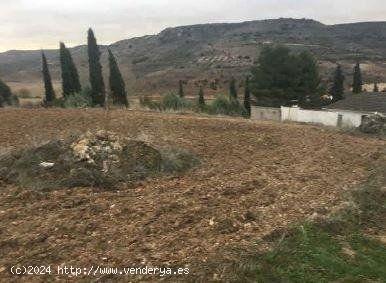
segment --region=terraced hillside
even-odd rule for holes
[[[365,82],[371,83],[376,80],[381,83],[386,81],[385,55],[386,51],[386,22],[380,22],[334,25],[326,25],[312,20],[300,19],[277,19],[227,24],[209,24],[169,28],[156,35],[127,39],[114,43],[110,47],[117,56],[131,93],[161,94],[176,87],[179,79],[187,81],[187,91],[195,95],[197,91],[195,86],[198,81],[206,81],[215,93],[225,88],[231,75],[240,77],[247,72],[264,44],[273,43],[285,44],[295,50],[309,50],[315,54],[320,61],[321,71],[324,80],[328,80],[337,60],[342,64],[347,75],[351,73],[354,61],[359,58],[362,62]],[[9,51],[0,54],[0,76],[17,90],[24,87],[32,88],[34,95],[41,95],[40,62],[40,51]],[[87,83],[87,56],[85,46],[78,46],[71,49],[83,81]],[[58,81],[60,77],[58,53],[55,49],[46,52],[52,71],[54,80]],[[102,46],[103,64],[107,68],[107,57],[106,46]],[[347,85],[351,83],[348,75]]]

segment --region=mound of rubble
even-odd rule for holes
[[[133,140],[119,136],[114,133],[105,131],[99,131],[95,133],[89,132],[83,135],[71,137],[65,140],[55,140],[38,147],[11,153],[0,156],[0,180],[23,186],[43,189],[85,187],[91,187],[110,188],[122,183],[130,183],[162,173],[180,173],[196,165],[199,161],[191,154],[182,150],[174,150],[160,151],[142,141]]]
[[[361,127],[360,125],[360,130],[364,133],[373,134],[377,134],[386,135],[386,116],[382,116],[382,115],[377,114],[375,115],[368,116],[364,118]]]

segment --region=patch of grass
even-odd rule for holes
[[[386,279],[386,271],[385,267],[386,259],[386,246],[379,242],[368,238],[359,233],[340,236],[333,235],[312,224],[308,224],[298,227],[291,236],[286,239],[274,250],[266,254],[261,258],[257,259],[254,268],[248,272],[250,276],[253,275],[258,282],[330,282],[334,281],[349,282],[362,282],[365,280],[381,280],[383,283]],[[346,250],[350,251],[349,255]]]
[[[386,177],[386,165],[384,161],[376,166],[376,171],[361,188],[353,192],[351,199],[352,205],[325,221],[312,223],[308,222],[287,231],[280,240],[276,240],[276,246],[268,253],[251,257],[237,267],[235,274],[237,281],[246,282],[386,282],[386,245],[364,233],[365,228],[370,228],[374,231],[386,232],[386,192],[384,188]]]

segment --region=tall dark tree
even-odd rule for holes
[[[378,93],[379,92],[379,88],[377,82],[375,82],[374,85],[373,92]]]
[[[314,56],[308,51],[304,51],[299,54],[296,58],[298,62],[299,78],[297,89],[298,95],[298,103],[304,107],[311,108],[319,107],[321,104],[321,93],[320,89],[321,81],[319,73],[318,66],[317,62]]]
[[[200,86],[200,87],[198,95],[199,96],[198,99],[198,105],[200,109],[203,109],[204,108],[206,104],[205,102],[204,93],[203,86]]]
[[[229,90],[230,99],[233,100],[237,100],[237,93],[236,82],[235,78],[232,77],[230,81]]]
[[[66,97],[72,94],[81,92],[81,86],[79,78],[79,75],[71,55],[70,51],[66,48],[65,44],[61,42],[60,45],[60,58],[61,68],[62,84],[63,96]]]
[[[100,58],[101,54],[93,31],[91,28],[88,31],[88,46],[89,68],[89,76],[91,88],[91,93],[92,101],[94,106],[104,106],[105,102],[105,86],[102,73],[102,67],[100,62]]]
[[[362,76],[360,67],[360,63],[359,62],[355,65],[354,69],[353,80],[353,93],[357,93],[357,94],[362,92],[362,87],[363,83],[362,80]]]
[[[183,82],[182,80],[179,80],[179,92],[178,90],[179,97],[183,98],[184,97],[184,93]]]
[[[261,106],[278,107],[285,105],[289,105],[298,104],[303,107],[317,107],[320,102],[321,91],[320,82],[320,78],[318,70],[318,66],[314,57],[308,52],[303,52],[299,54],[292,53],[290,49],[284,46],[265,46],[261,52],[258,61],[252,69],[252,76],[250,82],[251,93],[256,97],[257,104]]]
[[[42,69],[43,79],[45,90],[45,95],[44,104],[47,106],[51,106],[54,101],[56,96],[55,93],[52,83],[51,77],[48,66],[46,57],[43,51],[42,52]]]
[[[124,81],[115,57],[110,49],[108,49],[109,57],[109,67],[110,71],[109,80],[111,95],[112,101],[114,105],[123,105],[127,107],[129,106],[125,85]]]
[[[344,97],[344,85],[345,77],[344,77],[342,69],[340,65],[338,65],[335,71],[333,79],[333,84],[329,92],[332,97],[333,97],[333,101],[338,101],[343,99]]]
[[[246,80],[245,84],[244,101],[244,107],[246,111],[248,117],[252,116],[251,115],[251,109],[250,92],[250,88],[249,77],[247,77]]]

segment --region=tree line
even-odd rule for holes
[[[70,52],[62,41],[59,49],[61,70],[62,88],[62,96],[61,100],[57,98],[54,90],[47,60],[44,51],[42,51],[42,69],[45,92],[44,105],[47,107],[59,104],[77,95],[89,96],[91,106],[96,107],[101,107],[106,106],[110,99],[113,104],[128,107],[129,105],[125,84],[115,56],[110,49],[108,49],[109,71],[109,76],[110,98],[106,92],[101,63],[100,64],[101,54],[93,31],[90,27],[88,31],[88,42],[87,47],[88,55],[89,77],[90,89],[82,88],[77,69]]]
[[[316,59],[308,52],[293,53],[288,47],[280,46],[265,46],[261,51],[258,59],[243,83],[244,87],[244,100],[242,104],[238,100],[238,88],[236,80],[232,77],[229,82],[229,97],[217,96],[212,108],[205,102],[204,84],[200,84],[196,109],[202,112],[206,111],[212,113],[250,116],[251,105],[255,104],[260,106],[277,107],[296,104],[304,108],[318,108],[327,104],[335,102],[344,98],[345,88],[345,76],[341,67],[338,63],[333,75],[331,87],[327,89],[321,81]],[[62,85],[62,98],[57,98],[54,90],[46,56],[42,50],[42,68],[45,91],[44,105],[48,107],[68,102],[69,107],[73,107],[71,103],[79,103],[79,100],[86,99],[85,106],[104,107],[110,100],[114,105],[129,106],[125,83],[113,52],[108,47],[109,72],[109,92],[107,93],[102,73],[101,54],[94,33],[90,27],[88,31],[88,43],[87,47],[89,68],[89,81],[90,87],[82,87],[77,69],[69,49],[61,41],[59,50]],[[7,105],[15,105],[17,99],[6,84],[0,81],[0,106]],[[165,104],[182,106],[190,104],[184,101],[184,83],[181,79],[178,84],[178,96],[169,96]],[[361,93],[363,84],[360,63],[356,62],[354,69],[352,89],[354,93]],[[146,103],[155,108],[166,108],[153,103]],[[373,91],[378,93],[379,89],[375,82]],[[328,100],[323,100],[326,93],[328,94]]]
[[[345,77],[341,65],[338,64],[332,76],[331,86],[328,88],[323,84],[320,76],[317,61],[313,55],[309,52],[305,51],[298,53],[293,53],[288,47],[278,45],[276,46],[265,46],[262,50],[250,73],[246,76],[244,84],[244,99],[243,104],[244,112],[244,116],[250,116],[252,103],[259,106],[272,107],[288,106],[296,104],[304,108],[319,108],[328,104],[344,99],[345,89]],[[358,61],[354,66],[352,90],[356,94],[361,93],[363,84],[360,64]],[[229,85],[229,107],[239,108],[237,90],[237,84],[235,78],[231,78]],[[205,102],[203,86],[200,84],[198,95],[198,105],[200,110],[205,109]],[[178,93],[180,97],[184,97],[183,81],[179,80]],[[379,89],[375,82],[373,91],[378,93]],[[222,102],[217,104],[227,107],[222,98]],[[253,96],[254,102],[251,101]]]
[[[344,98],[345,88],[345,77],[343,73],[342,67],[338,64],[334,72],[331,87],[327,89],[322,83],[319,73],[317,61],[310,52],[304,51],[297,54],[291,53],[289,48],[282,46],[268,46],[263,48],[257,63],[252,69],[251,88],[256,99],[256,103],[262,106],[279,107],[283,105],[291,105],[296,104],[305,108],[319,108],[324,105],[335,102]],[[352,91],[357,94],[362,92],[363,81],[359,62],[357,62],[354,68]],[[329,94],[327,100],[322,99],[325,94]],[[376,84],[373,91],[378,91]]]
[[[178,96],[174,96],[174,100],[180,100],[180,103],[172,103],[175,105],[185,105],[185,108],[191,108],[200,112],[205,112],[209,114],[239,115],[246,117],[250,117],[251,111],[250,89],[249,84],[249,76],[246,76],[245,83],[244,99],[242,105],[238,99],[238,89],[236,80],[233,76],[229,82],[229,92],[228,97],[223,95],[217,95],[215,99],[211,104],[207,104],[205,99],[204,90],[204,83],[199,83],[198,98],[196,104],[192,106],[188,102],[184,100],[185,94],[184,87],[184,83],[181,79],[178,84]],[[146,102],[141,105],[149,107],[153,109],[164,110],[161,108],[167,109],[171,108],[174,110],[178,110],[177,107],[169,107],[167,104],[169,103],[162,103],[165,105],[158,105],[154,102]]]

